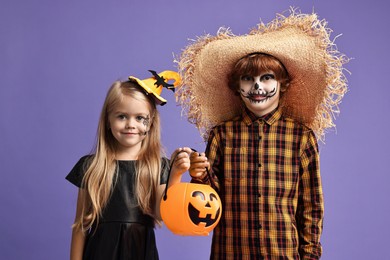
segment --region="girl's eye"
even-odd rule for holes
[[[252,81],[253,79],[253,77],[251,76],[245,75],[241,77],[241,80],[244,81]]]
[[[140,122],[147,127],[148,125],[149,127],[149,117],[147,116],[148,117],[141,116],[137,116],[136,119],[139,123]]]
[[[118,114],[118,119],[123,120],[125,120],[127,118],[126,115],[121,115],[123,114],[119,115]]]
[[[261,76],[260,81],[267,81],[273,79],[275,79],[275,76],[272,74],[265,74]]]
[[[140,122],[141,121],[143,121],[147,119],[146,117],[142,116],[136,116],[136,120]]]

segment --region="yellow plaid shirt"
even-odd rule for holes
[[[278,109],[262,118],[258,118],[252,113],[245,110],[241,117],[215,127],[210,134],[206,150],[206,154],[211,165],[211,174],[214,186],[218,191],[222,200],[223,212],[220,222],[213,232],[211,259],[319,259],[322,252],[320,241],[323,222],[323,198],[319,166],[318,144],[313,132],[303,125],[282,116],[281,111]],[[212,184],[206,174],[203,178],[192,181]]]

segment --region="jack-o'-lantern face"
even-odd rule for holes
[[[220,212],[220,203],[215,193],[209,192],[197,191],[193,191],[188,206],[188,210],[190,218],[194,224],[199,225],[202,221],[206,227],[211,225],[215,223],[219,216]]]
[[[161,216],[165,224],[173,233],[181,235],[207,235],[213,230],[220,220],[222,212],[222,206],[220,198],[214,189],[207,185],[191,183],[179,183],[171,186],[167,191],[167,198],[161,200],[160,207]]]

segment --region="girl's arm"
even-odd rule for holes
[[[183,148],[179,148],[175,150],[172,154],[171,159],[172,169],[171,167],[170,172],[169,183],[167,183],[168,187],[181,182],[182,174],[186,172],[189,169],[190,165],[190,161],[189,157],[192,152],[192,151],[189,147],[185,147]],[[160,203],[162,198],[164,194],[166,185],[164,184],[158,186],[157,193],[157,202],[155,206],[156,217],[160,220],[161,220],[160,211]]]
[[[71,247],[70,252],[70,259],[73,260],[82,260],[83,252],[85,241],[85,236],[83,232],[80,228],[73,228],[72,231]],[[80,215],[81,215],[82,207],[83,196],[85,196],[85,192],[83,189],[79,189],[77,203],[75,222],[79,219]]]
[[[172,154],[171,158],[171,162],[172,166],[170,170],[171,171],[169,179],[168,187],[181,182],[182,175],[188,170],[189,170],[190,164],[190,155],[192,152],[191,148],[185,147],[183,148],[179,148],[175,150]]]

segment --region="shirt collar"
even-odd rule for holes
[[[262,121],[268,124],[269,125],[271,125],[281,118],[282,114],[280,107],[277,108],[271,112],[261,117],[258,117],[253,113],[245,107],[243,110],[243,116],[242,114],[243,121],[245,124],[250,125],[255,122],[258,121]]]

